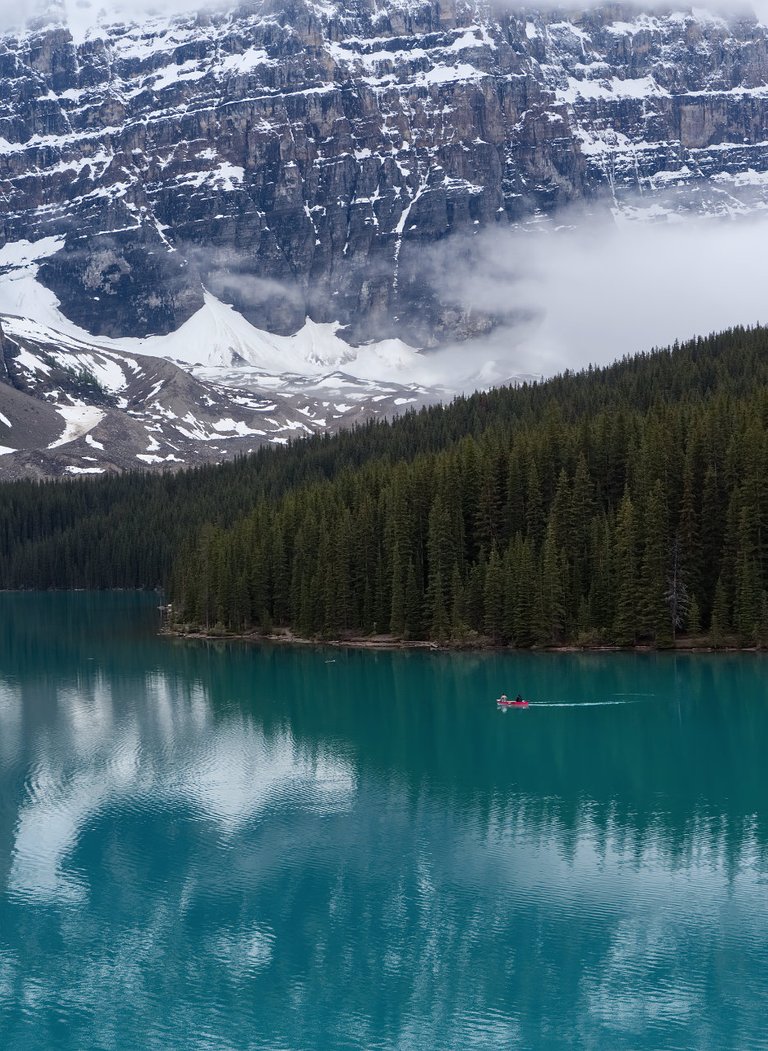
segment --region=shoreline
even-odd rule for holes
[[[743,653],[760,654],[768,651],[757,646],[743,646],[733,643],[716,646],[707,639],[681,639],[669,647],[661,648],[646,644],[623,646],[608,644],[542,646],[520,647],[497,645],[489,641],[441,643],[425,640],[406,640],[387,635],[338,637],[331,639],[303,637],[288,631],[265,634],[257,632],[238,633],[193,631],[164,627],[159,632],[160,636],[191,641],[242,642],[258,645],[263,643],[303,647],[309,646],[366,651],[422,651],[444,653],[539,653],[566,654],[591,653],[714,654],[719,653],[726,654]]]

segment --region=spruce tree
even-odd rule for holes
[[[638,629],[638,608],[640,604],[640,591],[637,573],[637,561],[634,508],[629,492],[625,491],[618,514],[614,537],[614,570],[613,575],[616,591],[616,610],[613,631],[615,641],[620,645],[633,645],[636,641]]]
[[[668,530],[668,515],[664,489],[661,481],[656,481],[646,499],[644,519],[644,550],[642,564],[642,612],[644,632],[660,646],[671,645],[673,635],[672,618],[668,603],[668,588],[671,542]]]
[[[486,569],[484,591],[484,621],[485,633],[497,643],[502,642],[504,635],[504,600],[505,578],[502,560],[494,544]]]
[[[546,645],[556,645],[563,641],[566,619],[564,577],[565,568],[557,542],[557,527],[554,516],[550,516],[541,556],[540,574],[541,608],[541,621],[537,641]]]

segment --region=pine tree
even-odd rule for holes
[[[391,590],[392,596],[390,622],[390,632],[397,637],[404,637],[406,633],[406,602],[407,568],[403,563],[400,553],[399,543],[395,543],[392,559],[392,583]]]
[[[679,538],[675,538],[672,544],[671,559],[667,590],[665,594],[665,602],[668,608],[671,622],[673,641],[677,634],[690,620],[691,599],[686,580],[681,558],[681,544]]]
[[[694,595],[690,603],[687,621],[687,631],[690,636],[696,637],[700,635],[702,630],[701,619],[701,611],[697,600]]]
[[[566,617],[564,579],[565,566],[557,542],[557,527],[555,519],[551,516],[542,550],[540,571],[541,587],[541,620],[537,641],[546,645],[555,645],[561,643],[564,637]]]
[[[526,524],[527,532],[537,547],[540,543],[543,537],[545,526],[545,515],[541,485],[535,459],[531,458],[528,467],[526,495]]]
[[[634,508],[629,492],[625,492],[618,514],[614,538],[614,576],[617,598],[613,633],[616,642],[620,645],[633,645],[636,641],[638,626],[638,611],[640,592],[637,574],[637,563]]]
[[[448,611],[447,588],[442,578],[442,573],[439,569],[431,578],[427,593],[427,615],[430,625],[430,638],[440,642],[446,642],[449,636],[450,626]]]
[[[510,451],[508,463],[506,486],[506,501],[504,515],[506,526],[506,536],[510,538],[522,531],[525,525],[524,517],[525,513],[525,484],[520,445],[516,443]]]
[[[670,645],[672,641],[672,619],[668,604],[668,584],[670,553],[670,541],[668,531],[668,515],[662,481],[657,481],[652,488],[645,503],[644,526],[644,551],[642,565],[642,581],[643,623],[644,631],[660,646]]]
[[[498,449],[492,445],[490,449],[486,450],[480,462],[479,473],[479,484],[476,495],[477,501],[474,526],[474,534],[477,544],[488,549],[501,539],[501,494],[498,483],[497,466],[499,456]]]
[[[613,537],[609,522],[605,514],[593,520],[590,548],[590,567],[589,589],[587,603],[588,613],[579,627],[588,633],[597,632],[602,638],[607,635],[615,617],[615,595],[613,565]]]
[[[743,643],[753,642],[757,635],[761,619],[763,590],[759,555],[757,511],[746,495],[740,513],[736,559],[735,600],[735,627]]]
[[[493,546],[485,575],[484,598],[484,622],[486,634],[497,643],[502,641],[504,634],[504,597],[505,579],[502,560],[495,545]]]
[[[569,529],[568,542],[574,552],[574,564],[579,586],[585,581],[588,573],[589,557],[590,526],[596,511],[593,487],[586,459],[582,452],[578,459],[571,492]],[[558,542],[561,548],[565,546],[563,537],[558,537]]]
[[[406,581],[405,604],[405,622],[404,637],[419,639],[424,637],[425,633],[422,614],[422,590],[418,583],[416,570],[412,560],[408,566]]]
[[[724,644],[725,638],[731,629],[730,616],[725,586],[721,578],[715,589],[713,606],[710,625],[710,637],[713,645],[719,647]]]
[[[512,567],[513,577],[512,592],[515,596],[515,605],[513,615],[513,639],[516,645],[523,647],[531,646],[535,641],[537,633],[537,614],[540,609],[540,587],[534,559],[534,548],[531,539],[525,539],[520,542],[516,549]]]
[[[452,605],[451,610],[451,624],[450,629],[452,638],[459,640],[466,636],[467,628],[465,610],[465,591],[458,564],[455,564],[452,575],[451,586]]]
[[[449,621],[449,612],[451,608],[450,584],[453,574],[453,568],[457,561],[456,547],[451,529],[451,518],[444,495],[439,491],[435,496],[429,515],[427,550],[428,575],[427,598],[427,620],[430,624],[439,626],[439,632],[435,637],[442,640],[448,635]]]

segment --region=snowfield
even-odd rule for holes
[[[421,351],[395,338],[353,347],[340,336],[340,324],[319,324],[308,318],[300,332],[285,337],[258,329],[232,307],[205,291],[203,307],[176,331],[167,335],[118,339],[95,337],[64,316],[55,295],[37,280],[38,263],[58,251],[64,242],[58,238],[47,238],[36,243],[20,242],[0,247],[0,315],[12,315],[14,332],[35,339],[47,339],[51,330],[56,330],[63,349],[85,352],[90,348],[163,358],[194,369],[204,369],[206,377],[237,386],[254,369],[267,383],[291,376],[297,377],[296,390],[303,389],[307,381],[317,383],[336,373],[365,384],[414,384],[442,389],[449,393],[507,381],[514,373],[507,362],[479,361],[472,355]],[[118,363],[93,358],[90,369],[101,385],[115,394],[125,387],[126,377]],[[38,361],[35,367],[45,369],[45,363]]]

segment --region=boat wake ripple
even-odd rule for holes
[[[591,707],[622,706],[641,703],[641,697],[636,697],[631,699],[565,702],[531,702],[529,707],[534,708],[584,708]],[[653,695],[646,695],[649,697]]]

